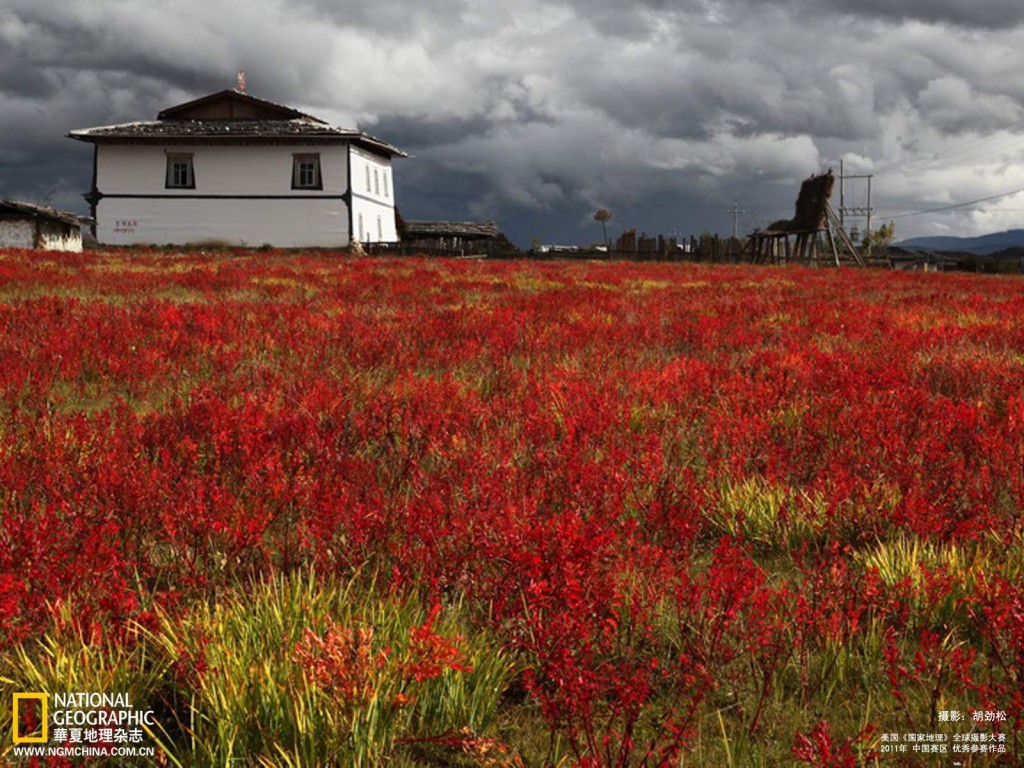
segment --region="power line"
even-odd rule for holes
[[[976,150],[985,148],[987,153],[991,146],[990,139],[1000,133],[1010,133],[1024,125],[1024,119],[1020,119],[1002,128],[998,128],[983,135],[960,142],[944,150],[937,151],[925,157],[921,157],[904,163],[895,163],[877,168],[876,172],[898,171],[916,173],[921,171],[924,167],[946,161],[963,162],[967,157],[954,159],[956,155],[964,153],[970,154]],[[1014,139],[1013,143],[1021,138],[1012,136],[1006,137]],[[915,166],[924,166],[919,169]]]
[[[993,145],[973,147],[968,153],[956,156],[950,155],[944,158],[936,158],[928,160],[908,172],[905,168],[902,172],[908,175],[915,175],[932,171],[940,171],[953,165],[960,165],[993,155],[1009,153],[1019,149],[1024,143],[1024,137],[1015,136],[1001,142],[997,142]]]
[[[891,215],[887,217],[891,219],[904,218],[948,211],[967,207],[1008,197],[1024,192],[1024,187],[1014,190],[991,196],[961,203],[954,204],[923,210]]]

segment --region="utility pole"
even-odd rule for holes
[[[738,204],[735,201],[731,209],[727,209],[726,213],[731,213],[733,222],[732,227],[732,237],[729,243],[729,255],[732,256],[734,248],[738,239],[738,221],[740,213],[746,213],[746,211],[739,208]]]
[[[746,213],[747,211],[739,208],[738,203],[734,203],[731,209],[727,209],[726,213],[731,213],[733,221],[732,234],[733,239],[738,239],[738,219],[740,213]]]
[[[866,233],[870,235],[873,210],[871,203],[873,174],[860,174],[846,175],[844,169],[844,161],[840,160],[840,205],[839,212],[841,228],[846,231],[845,219],[847,214],[854,216],[861,216],[866,218]],[[853,206],[847,207],[845,203],[845,179],[867,179],[867,206]]]
[[[840,159],[840,173],[839,177],[840,183],[840,205],[839,209],[840,227],[846,233],[845,224],[845,206],[844,183],[845,176],[844,171],[844,160]]]
[[[867,175],[867,199],[866,222],[866,229],[868,234],[871,235],[871,220],[873,209],[871,205],[872,175]]]

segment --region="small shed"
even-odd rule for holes
[[[407,250],[422,250],[429,253],[456,253],[466,255],[489,255],[514,249],[493,221],[423,221],[410,220],[400,223],[400,232],[403,248]]]
[[[78,214],[24,202],[0,200],[0,247],[78,252],[82,252],[82,227],[91,225],[91,220]]]

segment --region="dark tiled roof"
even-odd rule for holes
[[[496,238],[500,233],[496,223],[492,221],[478,222],[439,221],[419,221],[411,220],[405,222],[405,234],[406,238],[457,237]]]
[[[69,131],[67,135],[72,138],[88,142],[121,141],[195,141],[200,140],[233,141],[310,140],[330,142],[347,141],[364,146],[373,151],[391,156],[407,157],[405,152],[371,135],[355,130],[336,128],[316,120],[301,118],[286,120],[260,120],[242,119],[220,120],[163,120],[135,122]]]
[[[0,216],[28,216],[36,218],[44,218],[55,219],[74,226],[86,226],[93,223],[93,219],[70,212],[25,202],[2,199],[0,203]]]
[[[320,119],[286,106],[255,97],[238,89],[228,89],[162,110],[154,121],[142,121],[74,130],[66,135],[71,138],[92,143],[116,142],[121,143],[145,142],[152,143],[268,143],[280,141],[334,143],[349,142],[381,155],[407,157],[405,152],[371,135],[352,129],[335,128]]]

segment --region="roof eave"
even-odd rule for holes
[[[152,144],[167,143],[200,143],[244,141],[249,142],[277,142],[286,141],[292,143],[346,143],[352,141],[351,137],[324,135],[279,134],[195,135],[182,134],[176,135],[132,135],[128,134],[114,135],[77,136],[68,134],[69,138],[92,143],[148,143]]]
[[[93,219],[75,213],[24,202],[2,199],[0,203],[0,216],[18,216],[36,219],[42,219],[61,222],[69,225],[82,227],[91,225],[95,223]],[[3,209],[7,209],[11,213],[6,213]]]
[[[100,134],[91,132],[109,128],[105,126],[98,128],[82,129],[69,131],[65,137],[89,143],[127,142],[132,143],[152,143],[183,142],[196,143],[242,141],[287,141],[293,143],[354,143],[376,153],[392,157],[409,158],[408,153],[375,137],[363,133],[338,131],[337,133],[302,134],[285,132],[279,133],[241,133],[193,134],[189,133],[148,135],[143,135],[129,132]],[[119,126],[109,126],[113,129]]]
[[[351,137],[351,141],[379,154],[384,154],[391,157],[409,158],[409,154],[402,150],[381,140],[363,134]]]

